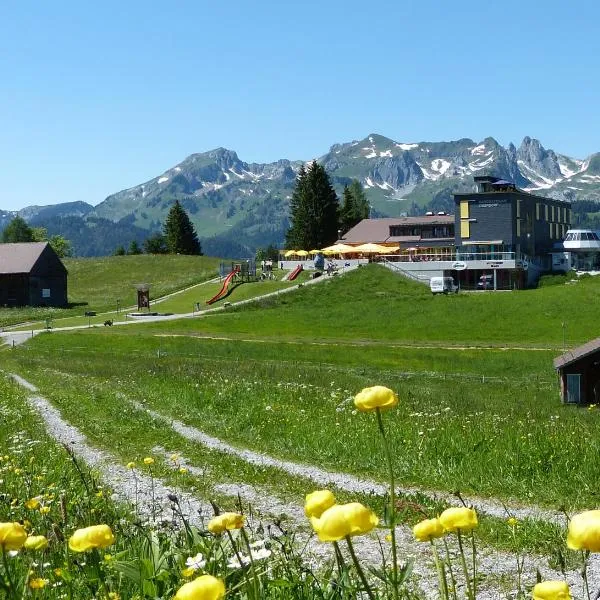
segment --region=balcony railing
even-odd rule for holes
[[[462,262],[473,261],[512,261],[516,260],[516,252],[502,252],[498,251],[492,252],[475,253],[460,251],[451,253],[423,253],[395,254],[385,255],[384,258],[390,262],[428,262],[435,261],[454,262],[458,261]]]

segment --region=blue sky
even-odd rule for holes
[[[359,139],[374,131],[402,142],[447,140],[470,137],[478,141],[490,134],[505,145],[512,140],[517,146],[525,135],[539,138],[545,147],[580,158],[600,150],[599,88],[598,71],[600,7],[594,2],[475,2],[312,0],[295,3],[263,1],[196,2],[90,2],[6,0],[0,7],[0,159],[2,178],[0,209],[79,200],[97,204],[110,194],[158,175],[190,154],[222,146],[235,150],[243,161],[267,162],[280,158],[309,159],[324,154],[333,143]]]

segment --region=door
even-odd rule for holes
[[[581,399],[580,392],[580,386],[581,374],[567,374],[567,384],[566,403],[570,403],[579,404]]]

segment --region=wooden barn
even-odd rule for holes
[[[67,306],[67,270],[58,256],[47,242],[34,242],[32,243],[8,243],[0,244],[0,306],[10,307],[19,306]]]
[[[561,396],[564,403],[575,404],[583,404],[600,403],[600,337],[565,353],[554,360],[554,366],[557,370],[560,378]]]

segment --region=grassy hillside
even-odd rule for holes
[[[98,311],[115,310],[118,298],[122,308],[136,304],[136,283],[150,283],[151,298],[155,298],[217,276],[220,259],[211,257],[168,255],[138,255],[136,256],[117,256],[94,258],[81,258],[65,259],[65,265],[68,270],[68,297],[72,306],[66,309],[44,308],[0,308],[0,327],[49,317],[56,318],[79,315],[88,310]]]
[[[377,340],[383,344],[397,343],[527,345],[563,347],[563,322],[566,345],[573,346],[600,335],[600,326],[597,313],[597,299],[600,292],[600,278],[587,278],[568,284],[515,292],[462,293],[448,296],[433,296],[426,286],[405,279],[378,265],[371,265],[339,278],[335,278],[320,285],[307,287],[294,294],[267,300],[248,307],[185,325],[185,329],[217,334],[232,333],[249,336],[320,340]],[[156,331],[177,331],[183,326],[174,323],[154,326]]]

